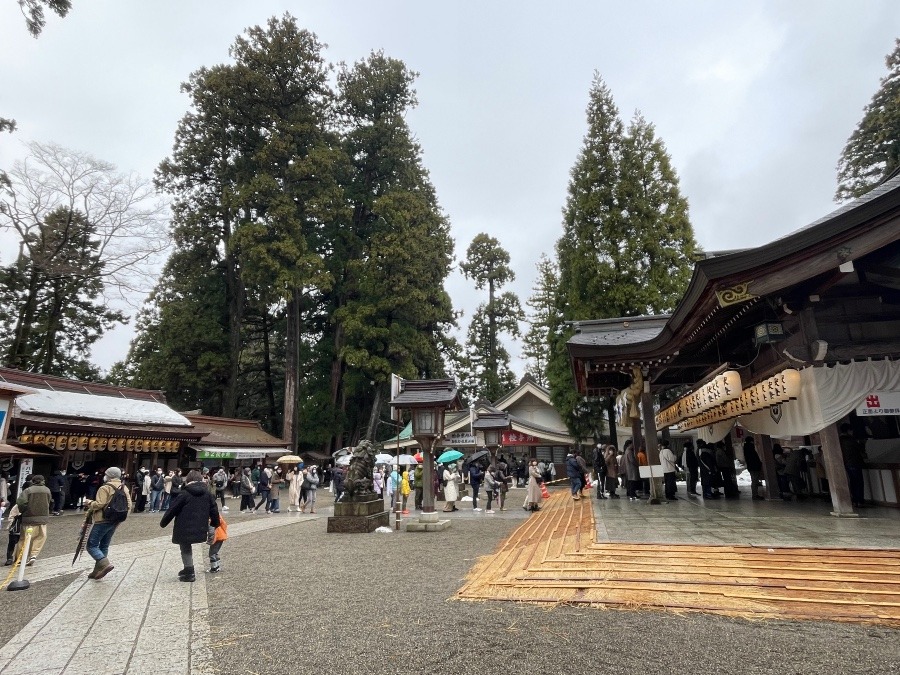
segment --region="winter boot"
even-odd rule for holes
[[[94,575],[95,573],[94,579],[99,580],[106,576],[110,572],[114,569],[114,566],[109,562],[108,558],[103,558],[96,563],[95,570]]]
[[[183,582],[193,582],[196,580],[194,567],[187,567],[182,571],[184,572],[179,574],[179,580]]]

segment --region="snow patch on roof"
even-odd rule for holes
[[[23,412],[63,417],[78,418],[112,422],[192,427],[190,420],[165,405],[157,402],[69,392],[42,390],[36,393],[20,396],[15,401],[17,407]]]

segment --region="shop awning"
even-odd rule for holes
[[[270,455],[283,455],[286,451],[284,447],[271,447],[259,448],[237,447],[219,447],[195,445],[191,445],[190,447],[197,451],[197,459],[263,459]]]
[[[0,456],[10,456],[33,457],[57,457],[49,453],[41,452],[18,447],[2,443],[0,443]]]

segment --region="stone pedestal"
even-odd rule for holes
[[[440,519],[437,512],[422,513],[418,518],[405,520],[405,528],[407,532],[426,532],[441,531],[447,529],[452,525],[450,519]]]
[[[385,510],[383,499],[376,495],[371,496],[364,501],[358,500],[334,503],[334,516],[327,518],[327,533],[369,533],[382,526],[389,526],[389,511]]]

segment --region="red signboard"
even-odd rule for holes
[[[502,431],[501,442],[503,446],[541,445],[542,443],[540,438],[526,434],[510,430]]]

